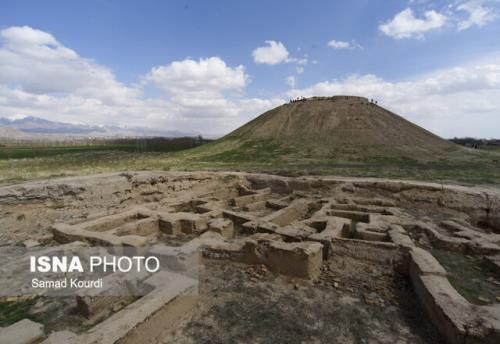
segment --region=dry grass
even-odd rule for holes
[[[469,184],[500,184],[500,154],[496,152],[488,152],[464,150],[464,154],[439,155],[407,158],[403,156],[375,155],[360,152],[340,151],[331,156],[297,151],[271,143],[262,141],[255,144],[238,145],[233,142],[211,143],[194,149],[173,153],[139,153],[107,151],[79,153],[40,158],[5,160],[0,160],[0,184],[11,184],[36,179],[90,174],[106,172],[141,170],[226,170],[272,173],[288,175],[332,175],[395,178]]]

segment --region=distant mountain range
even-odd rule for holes
[[[138,136],[151,137],[171,137],[196,136],[200,134],[196,132],[186,132],[171,130],[165,130],[142,127],[126,127],[103,125],[74,124],[47,120],[42,118],[31,116],[18,116],[14,117],[0,117],[0,126],[4,128],[0,132],[0,136],[6,137],[9,128],[15,129],[8,137],[21,137],[25,138],[30,137],[49,136],[76,137],[74,136],[97,137],[134,137]]]

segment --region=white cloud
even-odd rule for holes
[[[288,76],[285,80],[287,85],[293,89],[297,86],[296,85],[297,81],[295,76]]]
[[[450,4],[444,9],[439,12],[432,10],[425,11],[422,17],[419,18],[415,16],[413,9],[407,8],[397,14],[391,19],[379,25],[379,30],[386,35],[397,39],[410,38],[423,39],[426,33],[443,27],[447,24],[454,27],[459,31],[465,30],[474,26],[481,27],[494,20],[500,17],[498,7],[499,0],[456,0],[454,4]],[[415,6],[420,7],[427,5],[427,1],[420,2],[414,1],[409,2]],[[338,42],[340,47],[346,44],[339,44],[348,42]]]
[[[445,24],[447,20],[446,16],[433,10],[425,11],[422,18],[416,18],[413,11],[411,8],[407,8],[397,14],[392,19],[387,21],[379,26],[379,30],[386,35],[396,39],[413,38],[422,39],[425,33],[442,28]]]
[[[65,96],[53,96],[27,93],[21,90],[0,86],[0,116],[7,116],[11,114],[20,114],[36,116],[52,120],[74,123],[112,124],[117,125],[142,126],[185,131],[195,131],[207,136],[217,136],[228,132],[243,124],[257,115],[285,102],[285,100],[280,98],[264,99],[255,98],[217,99],[212,104],[201,102],[197,103],[189,100],[185,103],[180,101],[174,102],[159,98],[131,99],[126,103],[114,105],[106,105],[94,99],[71,95]]]
[[[444,137],[460,136],[495,137],[500,136],[500,119],[497,114],[500,104],[500,60],[496,58],[492,61],[482,62],[469,66],[463,66],[436,71],[411,80],[394,82],[385,80],[374,75],[353,75],[340,80],[324,81],[303,89],[296,89],[288,92],[288,96],[293,98],[301,96],[348,94],[358,95],[376,99],[382,105],[406,117],[412,121]]]
[[[280,98],[269,99],[245,98],[243,93],[249,79],[243,66],[229,67],[219,56],[196,60],[188,59],[153,68],[142,80],[139,86],[130,86],[120,83],[110,69],[90,59],[79,56],[74,50],[66,47],[49,33],[25,26],[7,28],[0,32],[0,116],[31,115],[63,122],[146,126],[173,130],[198,131],[205,135],[218,135],[233,129],[255,116],[283,102]],[[141,89],[151,83],[166,93],[163,97],[148,98]]]
[[[255,63],[260,64],[264,64],[273,65],[278,64],[287,60],[289,53],[285,46],[281,42],[277,42],[272,40],[264,41],[268,46],[260,47],[256,48],[252,53],[253,58]]]
[[[277,42],[272,40],[264,41],[268,46],[259,47],[253,50],[252,54],[254,62],[258,64],[262,64],[275,65],[281,63],[294,63],[298,65],[306,65],[308,62],[308,58],[306,53],[302,58],[290,57],[287,49],[282,42]],[[298,49],[299,51],[302,49]]]
[[[296,73],[298,74],[302,74],[304,71],[304,67],[300,66],[297,66],[296,69]]]
[[[41,45],[47,45],[58,46],[60,45],[54,37],[48,33],[44,32],[40,30],[33,29],[27,26],[21,27],[10,27],[1,31],[1,36],[6,39],[8,44],[24,46],[28,48],[32,46]]]
[[[91,60],[80,57],[76,52],[63,46],[49,33],[23,26],[4,29],[0,33],[3,43],[0,49],[0,84],[13,86],[34,94],[72,93],[87,97],[91,97],[107,103],[112,103],[137,94],[137,90],[125,86],[116,80],[115,76],[109,69],[97,64]]]
[[[241,89],[246,86],[248,77],[242,65],[232,68],[227,66],[225,62],[219,57],[211,57],[197,61],[190,59],[186,59],[182,61],[175,61],[168,65],[153,68],[146,78],[154,83],[159,87],[170,93],[181,93],[219,92],[226,89]]]
[[[350,42],[344,41],[332,40],[330,41],[329,41],[327,45],[331,48],[336,49],[362,49],[362,46],[354,40],[353,40]]]
[[[153,68],[144,79],[153,83],[169,96],[168,108],[179,117],[202,121],[226,118],[229,123],[236,121],[245,109],[239,107],[239,99],[233,100],[225,95],[225,92],[233,92],[240,93],[248,81],[248,77],[243,66],[229,67],[220,57],[212,57],[198,60],[186,59],[182,61],[175,61],[167,65]],[[250,102],[246,102],[246,106],[250,106]]]
[[[465,11],[468,16],[466,19],[459,21],[456,28],[460,31],[467,29],[475,25],[481,27],[498,17],[497,11],[493,8],[484,6],[484,1],[480,0],[470,0],[458,5],[456,9],[459,11]]]
[[[294,63],[300,65],[306,65],[308,62],[308,58],[305,54],[303,58],[297,58],[293,57],[289,58],[286,59],[285,62],[290,63]]]
[[[332,40],[328,42],[328,46],[335,49],[346,49],[351,47],[349,46],[351,46],[349,42],[343,41]]]

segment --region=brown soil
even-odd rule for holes
[[[200,297],[198,305],[183,320],[173,333],[167,333],[159,343],[351,343],[441,343],[436,330],[428,321],[416,299],[407,280],[393,271],[386,271],[380,267],[376,268],[366,261],[352,258],[345,261],[347,268],[343,271],[335,270],[333,261],[325,262],[320,280],[315,283],[273,275],[263,267],[251,267],[235,264],[211,264],[202,271],[200,282]],[[361,272],[357,278],[352,277]]]
[[[280,106],[265,113],[226,136],[225,140],[235,138],[246,140],[271,140],[284,145],[328,149],[335,147],[370,146],[383,146],[402,149],[406,151],[432,152],[452,149],[455,145],[443,139],[391,112],[360,97],[313,97],[306,100]]]

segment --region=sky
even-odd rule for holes
[[[425,0],[275,1],[185,0],[179,1],[125,0],[46,1],[0,0],[0,116],[15,118],[30,115],[61,122],[146,127],[195,132],[211,138],[223,135],[268,110],[298,96],[360,95],[377,100],[380,105],[443,137],[500,137],[500,0]]]

